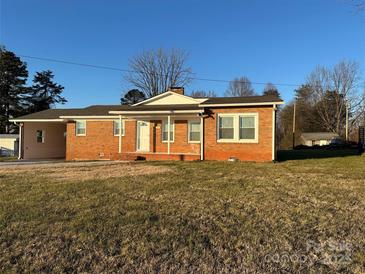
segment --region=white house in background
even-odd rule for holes
[[[301,136],[302,145],[311,146],[316,146],[314,145],[321,146],[328,145],[336,143],[338,143],[342,140],[338,134],[329,132],[308,132],[306,133],[302,133]]]
[[[18,145],[19,135],[17,134],[0,134],[0,155],[3,156],[13,156],[18,154]]]

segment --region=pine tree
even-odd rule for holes
[[[121,104],[124,105],[132,105],[137,103],[146,99],[145,94],[137,89],[132,89],[125,93],[123,97],[121,99]]]
[[[5,133],[10,133],[13,128],[8,120],[19,115],[24,109],[24,104],[25,94],[29,91],[25,86],[27,80],[28,74],[26,63],[22,62],[20,58],[16,56],[13,52],[7,51],[4,46],[0,46],[0,104],[1,108],[0,113],[0,132]]]
[[[64,89],[64,87],[58,84],[53,82],[54,74],[49,70],[40,72],[36,72],[33,81],[33,86],[31,87],[31,91],[30,106],[31,112],[35,112],[44,110],[49,109],[57,103],[63,104],[68,101],[63,97],[61,95]]]

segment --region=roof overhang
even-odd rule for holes
[[[204,103],[199,105],[199,107],[229,107],[246,106],[266,106],[277,105],[281,105],[285,103],[283,102],[259,102],[255,103],[235,103],[217,104],[204,104]]]
[[[102,115],[96,116],[98,115],[94,115],[92,116],[60,116],[60,118],[65,119],[114,119],[118,118],[118,116],[106,115]]]
[[[202,113],[205,111],[202,109],[198,109],[200,110],[166,110],[152,111],[148,110],[132,111],[109,111],[110,114],[127,115],[139,115],[143,114],[147,115],[156,114],[156,115],[163,114],[192,114],[196,113],[197,114]]]
[[[16,123],[19,122],[65,122],[64,119],[56,118],[58,119],[11,119],[8,121]]]

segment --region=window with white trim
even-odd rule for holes
[[[168,140],[168,125],[167,121],[163,121],[162,124],[162,140],[163,142],[167,142]],[[171,122],[170,127],[170,142],[173,142],[174,140],[174,124],[175,123]]]
[[[114,122],[113,120],[113,128],[114,136],[119,136],[120,122],[119,120],[115,120]],[[125,134],[125,124],[123,120],[122,122],[122,126],[121,131],[123,137]]]
[[[44,143],[45,139],[45,134],[44,130],[37,130],[36,133],[36,137],[37,143]]]
[[[225,113],[223,114],[218,114],[217,137],[217,142],[230,142],[253,143],[258,143],[258,113]]]
[[[234,138],[234,116],[220,116],[219,119],[219,139],[222,140],[233,140]]]
[[[255,132],[256,131],[255,124],[255,116],[239,116],[239,139],[242,140],[254,140],[256,135]]]
[[[200,142],[200,132],[201,126],[200,121],[189,121],[188,124],[188,142],[194,143],[195,142]]]
[[[82,121],[78,120],[80,121],[76,121],[75,132],[77,137],[78,136],[85,136],[86,134],[86,121]]]

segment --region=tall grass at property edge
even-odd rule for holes
[[[365,271],[365,156],[349,156],[337,158],[295,160],[278,163],[172,162],[134,163],[135,169],[142,166],[160,168],[164,173],[147,173],[133,176],[122,172],[117,177],[82,180],[87,168],[79,166],[80,179],[57,179],[52,168],[14,173],[6,172],[0,173],[0,272],[146,272],[261,273],[361,273]]]

